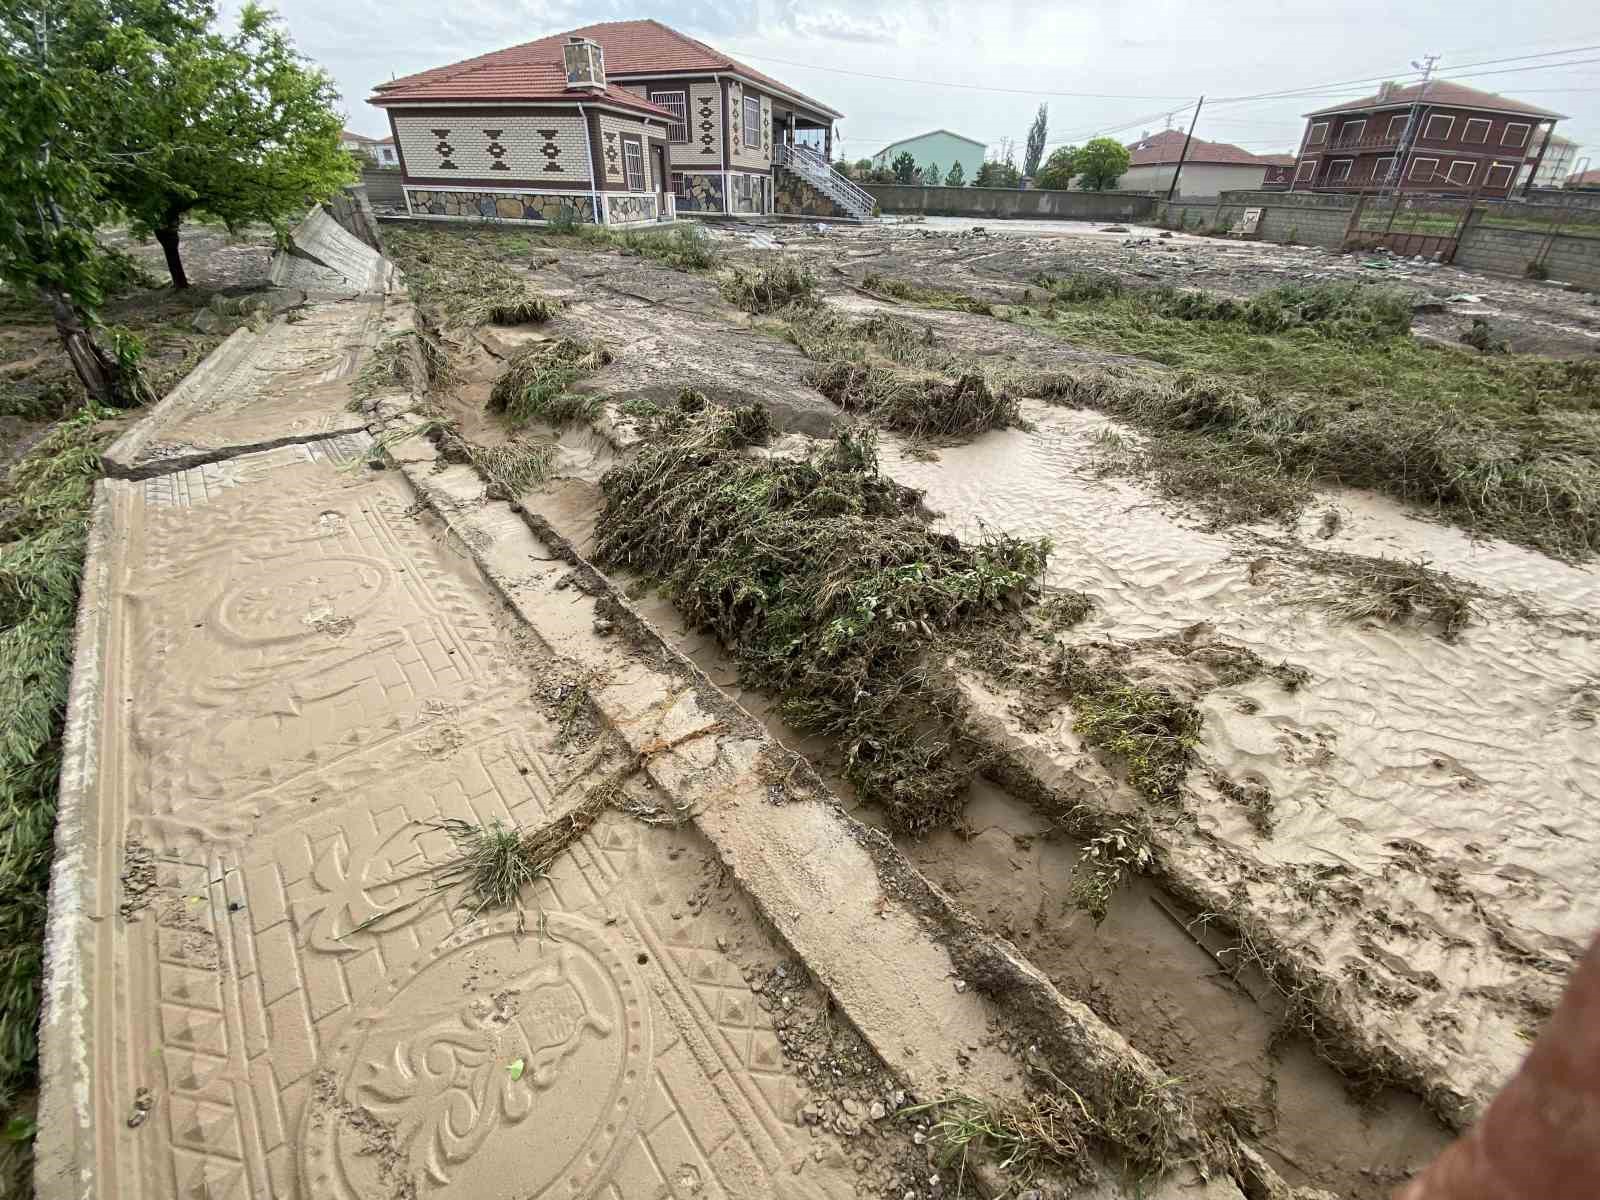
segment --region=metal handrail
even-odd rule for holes
[[[872,212],[875,202],[871,195],[855,185],[834,169],[822,155],[808,147],[779,142],[775,149],[775,163],[788,167],[817,185],[827,194],[847,207],[858,210],[858,215],[865,216]]]

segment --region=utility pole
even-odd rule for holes
[[[1406,166],[1416,137],[1418,124],[1435,65],[1440,56],[1436,54],[1425,55],[1422,62],[1413,60],[1411,65],[1422,73],[1421,90],[1413,104],[1402,137],[1401,143],[1391,163],[1389,178],[1385,182],[1385,190],[1404,182]]]
[[[1192,140],[1194,129],[1204,101],[1205,96],[1201,95],[1197,102],[1194,114],[1176,165],[1166,198],[1167,202],[1171,202],[1179,180],[1179,176]]]

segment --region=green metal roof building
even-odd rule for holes
[[[901,152],[909,152],[920,169],[935,163],[939,168],[941,181],[955,162],[961,162],[965,184],[972,184],[984,159],[987,144],[943,129],[938,129],[917,136],[892,143],[873,155],[874,166],[890,167]]]

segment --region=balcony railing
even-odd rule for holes
[[[1389,150],[1398,147],[1401,139],[1399,133],[1393,135],[1377,134],[1350,138],[1342,137],[1332,141],[1307,146],[1306,154],[1342,153]]]

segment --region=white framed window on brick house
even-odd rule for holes
[[[761,128],[761,106],[759,97],[746,95],[743,100],[743,143],[748,148],[758,148],[762,145]]]
[[[1340,160],[1331,162],[1327,178],[1327,183],[1335,183],[1344,182],[1349,179],[1353,160]]]
[[[1489,119],[1483,118],[1472,118],[1465,123],[1462,141],[1468,143],[1486,144],[1491,123]]]
[[[687,196],[687,189],[685,173],[681,172],[672,172],[670,175],[671,189],[674,195],[681,198]]]
[[[1448,182],[1460,186],[1467,186],[1471,184],[1475,176],[1477,163],[1471,161],[1457,160],[1452,162],[1447,173]]]
[[[1299,164],[1295,178],[1296,182],[1304,182],[1309,180],[1314,173],[1317,165],[1316,160],[1304,161]]]
[[[1526,123],[1508,123],[1503,130],[1500,145],[1506,147],[1521,147],[1527,144],[1531,126]]]
[[[1367,122],[1363,119],[1345,124],[1341,129],[1338,139],[1340,144],[1348,144],[1356,142],[1363,136]]]
[[[1437,141],[1443,141],[1449,138],[1453,130],[1455,118],[1451,116],[1433,114],[1428,117],[1423,136],[1426,140]]]
[[[685,144],[689,142],[688,128],[686,120],[686,93],[682,91],[668,91],[664,92],[651,92],[648,97],[649,101],[673,113],[673,119],[668,125],[668,141],[674,144]]]
[[[1311,125],[1307,145],[1320,145],[1325,139],[1328,128],[1328,122],[1318,122]]]
[[[639,138],[625,135],[622,140],[626,181],[628,190],[632,192],[642,192],[646,190],[646,185],[642,144]]]
[[[1377,159],[1374,164],[1372,179],[1376,181],[1383,181],[1387,179],[1395,161],[1392,156]]]
[[[1387,136],[1392,139],[1397,139],[1403,135],[1408,117],[1404,113],[1390,118],[1387,130]]]
[[[1415,182],[1429,182],[1433,180],[1437,173],[1438,160],[1434,158],[1418,158],[1412,160],[1408,173],[1408,179]]]
[[[1489,166],[1486,176],[1484,187],[1493,188],[1503,186],[1509,183],[1514,171],[1514,165],[1496,162]]]

